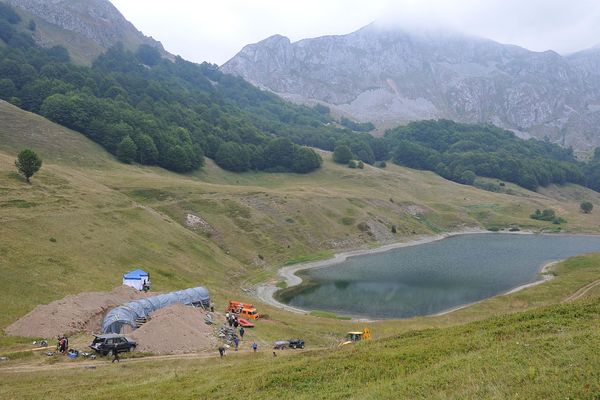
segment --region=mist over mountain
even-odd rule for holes
[[[292,43],[285,37],[277,35],[245,47],[221,68],[225,72],[238,75],[255,84],[279,94],[285,98],[304,103],[322,102],[341,113],[362,121],[371,121],[382,129],[415,120],[444,118],[473,123],[491,123],[515,131],[524,137],[531,136],[583,150],[593,148],[600,143],[597,127],[600,120],[600,50],[596,48],[564,56],[552,51],[535,52],[513,45],[506,45],[485,39],[442,30],[411,31],[372,24],[350,34],[307,39]]]

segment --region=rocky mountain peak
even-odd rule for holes
[[[100,52],[118,42],[123,42],[128,48],[134,48],[142,44],[147,44],[157,48],[166,55],[163,47],[160,42],[146,36],[135,28],[119,11],[109,0],[0,0],[18,9],[35,19],[45,23],[40,25],[37,40],[43,45],[63,44],[76,56],[90,60]],[[57,34],[54,29],[44,29],[48,26],[56,26],[65,31],[64,35]],[[86,49],[90,53],[86,55]]]
[[[415,120],[435,118],[447,118],[459,121],[492,123],[513,130],[522,135],[543,138],[565,145],[583,149],[600,145],[600,137],[595,128],[600,121],[600,58],[593,52],[564,57],[553,51],[535,52],[516,46],[502,44],[486,39],[444,30],[412,30],[371,24],[355,32],[345,35],[319,37],[291,43],[288,39],[278,35],[247,47],[222,66],[222,71],[238,75],[287,99],[311,104],[316,101],[327,104],[333,109],[360,121],[374,123],[381,129]]]

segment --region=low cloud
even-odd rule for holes
[[[323,35],[350,33],[375,20],[382,26],[409,29],[450,29],[488,38],[504,43],[516,44],[537,51],[552,49],[562,54],[590,47],[600,42],[600,0],[357,0],[306,0],[302,1],[260,0],[229,0],[206,2],[192,2],[184,0],[112,0],[125,16],[146,34],[161,40],[168,50],[196,62],[206,61],[221,64],[233,56],[247,44],[256,42],[277,33],[287,36],[293,41]]]

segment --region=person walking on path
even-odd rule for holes
[[[240,332],[240,339],[244,339],[243,338],[245,331],[244,327],[240,327],[239,334]]]
[[[120,360],[118,351],[115,349],[113,352],[113,358],[111,363],[114,363],[116,361],[120,363]]]
[[[253,342],[253,344],[251,346],[254,352],[258,351],[257,350],[257,346],[258,347],[256,343],[257,342]]]
[[[235,337],[234,338],[235,351],[238,351],[239,339],[237,336]]]
[[[225,354],[225,348],[224,346],[220,346],[218,349],[221,359]]]

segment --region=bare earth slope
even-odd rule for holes
[[[157,311],[151,315],[151,319],[136,330],[130,336],[139,344],[135,350],[157,354],[189,353],[209,350],[214,351],[217,346],[217,338],[215,334],[216,325],[207,325],[204,321],[205,312],[200,309],[180,304],[176,304]]]
[[[134,299],[142,297],[146,294],[126,286],[121,286],[109,292],[87,292],[69,296],[46,305],[39,305],[25,316],[9,326],[5,331],[10,335],[40,338],[51,338],[65,334],[69,335],[81,332],[96,333],[100,331],[101,321],[105,313],[110,309]]]

